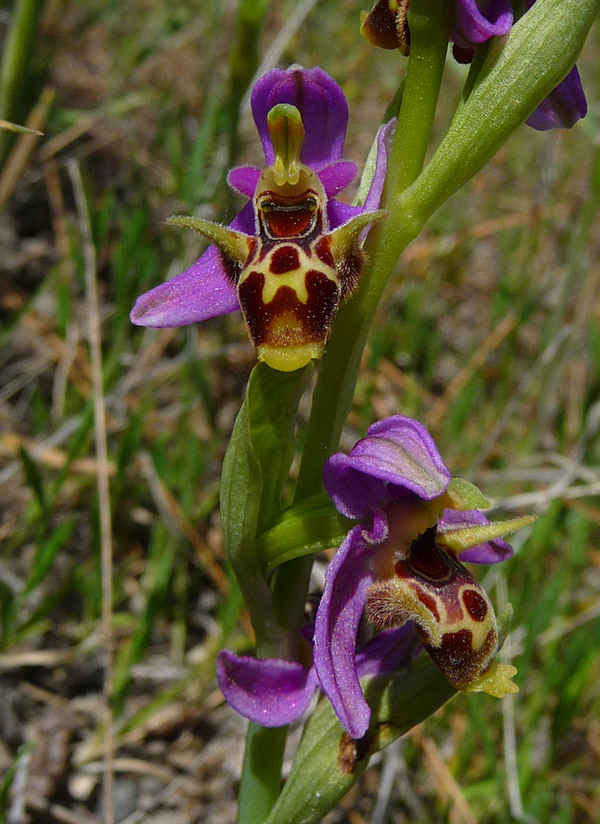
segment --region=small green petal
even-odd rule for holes
[[[441,545],[450,549],[457,553],[486,542],[505,537],[533,523],[537,517],[533,515],[527,515],[500,522],[492,522],[488,524],[457,528],[437,533],[437,542]]]
[[[217,245],[229,258],[242,264],[245,262],[252,248],[252,239],[245,234],[206,220],[189,216],[172,216],[166,221],[170,224],[190,229],[197,232]]]
[[[490,507],[491,503],[481,492],[475,485],[464,479],[460,478],[452,478],[448,487],[445,493],[450,496],[452,503],[447,507],[461,511],[467,511],[473,509],[486,509]]]

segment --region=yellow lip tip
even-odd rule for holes
[[[324,347],[319,343],[302,345],[290,346],[282,348],[258,347],[257,352],[258,359],[277,371],[288,372],[294,371],[305,366],[314,358],[319,359],[322,357]]]

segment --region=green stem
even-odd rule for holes
[[[358,371],[371,320],[382,292],[403,248],[416,235],[405,232],[402,216],[395,208],[395,198],[416,179],[422,169],[431,134],[448,42],[449,21],[448,0],[411,0],[411,53],[397,132],[392,149],[383,205],[390,211],[384,228],[378,232],[375,244],[371,244],[372,263],[356,296],[339,314],[316,385],[307,438],[295,494],[296,502],[319,492],[322,486],[321,473],[324,461],[337,446],[343,425],[351,406]],[[238,824],[257,824],[265,819],[277,797],[286,729],[265,730],[250,724],[240,791],[240,808]],[[290,650],[299,656],[303,615],[313,561],[312,557],[302,557],[283,564],[276,570],[272,587],[273,603],[278,620],[296,642]]]
[[[247,731],[243,766],[239,793],[238,824],[263,824],[277,800],[280,791],[281,771],[288,727],[266,728],[250,721]]]
[[[394,208],[395,198],[416,179],[422,169],[433,123],[447,49],[449,16],[447,0],[412,0],[410,8],[411,52],[396,135],[391,152],[383,204],[390,212],[371,247],[371,266],[364,276],[356,296],[339,313],[321,368],[315,389],[307,437],[295,493],[296,502],[316,493],[322,488],[321,472],[324,462],[337,446],[344,423],[350,410],[360,363],[371,321],[381,295],[402,250],[417,232],[418,228],[407,232],[400,211]],[[294,559],[278,568],[273,591],[275,609],[291,630],[300,626],[312,565],[311,557]]]
[[[411,33],[411,52],[397,129],[391,150],[382,204],[389,212],[384,222],[371,230],[368,242],[371,261],[352,300],[340,310],[322,365],[314,395],[305,450],[296,489],[297,501],[321,489],[321,471],[324,462],[337,447],[343,426],[350,410],[363,351],[372,319],[380,298],[403,250],[421,229],[422,224],[401,208],[400,195],[419,175],[422,169],[431,134],[447,48],[449,24],[448,2],[437,0],[410,0],[409,21]]]

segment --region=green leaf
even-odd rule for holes
[[[4,822],[8,820],[8,812],[11,799],[10,792],[15,776],[20,764],[30,755],[35,746],[34,742],[30,741],[20,747],[15,757],[0,780],[0,821]]]
[[[294,456],[295,414],[309,371],[308,367],[288,373],[279,372],[259,363],[251,374],[245,398],[237,418],[224,461],[221,491],[221,520],[230,563],[235,573],[249,610],[258,639],[277,636],[279,632],[269,589],[263,577],[259,556],[255,546],[255,537],[258,531],[262,531],[281,513],[281,493]]]
[[[23,599],[38,586],[42,583],[57,555],[69,539],[74,529],[76,522],[75,518],[69,518],[59,525],[50,537],[46,540],[39,543],[30,573],[24,588],[21,593]]]
[[[22,445],[19,450],[19,454],[23,467],[27,484],[31,487],[43,513],[47,513],[48,509],[48,503],[44,485],[43,477],[38,464],[25,448]]]
[[[0,641],[2,646],[6,647],[15,642],[19,636],[31,626],[31,622],[38,619],[30,615],[24,621],[21,614],[30,593],[43,582],[58,554],[70,537],[76,524],[75,518],[70,518],[61,523],[49,538],[39,542],[29,575],[22,589],[15,593],[5,586],[0,587],[0,624],[2,631]],[[43,599],[42,608],[51,602],[51,595]]]
[[[391,677],[370,678],[365,687],[365,695],[373,711],[371,724],[364,738],[358,741],[351,739],[343,729],[328,700],[322,700],[307,723],[292,765],[291,773],[275,806],[265,824],[316,824],[351,788],[367,768],[370,756],[420,723],[455,695],[456,691],[430,660],[426,659],[422,663]]]
[[[327,494],[323,492],[307,498],[283,512],[277,523],[257,537],[256,546],[265,576],[272,572],[279,565],[294,558],[318,552],[339,545],[356,522],[344,517],[338,513]]]

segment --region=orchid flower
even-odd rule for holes
[[[356,285],[364,258],[362,243],[370,225],[384,215],[378,208],[386,170],[386,142],[391,126],[379,132],[378,155],[371,186],[363,206],[351,206],[335,199],[355,178],[358,170],[355,163],[342,159],[348,116],[348,105],[340,86],[322,70],[292,67],[286,71],[275,68],[257,81],[251,96],[252,109],[268,168],[236,167],[228,175],[229,186],[250,199],[228,228],[196,217],[174,217],[168,222],[195,230],[213,242],[207,251],[188,270],[139,297],[130,316],[134,324],[157,327],[173,327],[192,323],[241,309],[258,358],[277,370],[292,371],[322,356],[339,304],[349,297]]]
[[[510,557],[513,549],[501,538],[533,521],[529,516],[492,524],[478,509],[490,505],[477,489],[467,482],[452,478],[431,437],[422,423],[397,415],[374,424],[348,455],[337,453],[326,462],[323,472],[324,484],[339,512],[362,523],[351,529],[327,570],[323,595],[316,616],[314,642],[314,664],[320,684],[350,737],[361,738],[369,726],[370,711],[362,692],[355,657],[357,634],[363,611],[375,629],[388,630],[412,624],[432,660],[458,690],[487,692],[498,697],[518,689],[510,679],[516,670],[510,666],[493,662],[499,647],[498,627],[491,600],[462,562],[494,563]]]
[[[513,24],[513,13],[511,0],[451,0],[451,24],[450,39],[453,44],[453,54],[457,61],[463,63],[471,62],[476,48],[490,39],[508,34]],[[546,130],[559,127],[570,128],[587,113],[587,103],[577,69],[573,67],[567,76],[534,111],[525,122],[535,130]],[[361,16],[361,32],[371,44],[387,49],[399,49],[404,56],[410,53],[410,33],[407,17],[409,0],[377,0],[370,13],[363,12]],[[528,10],[536,0],[526,0]]]

